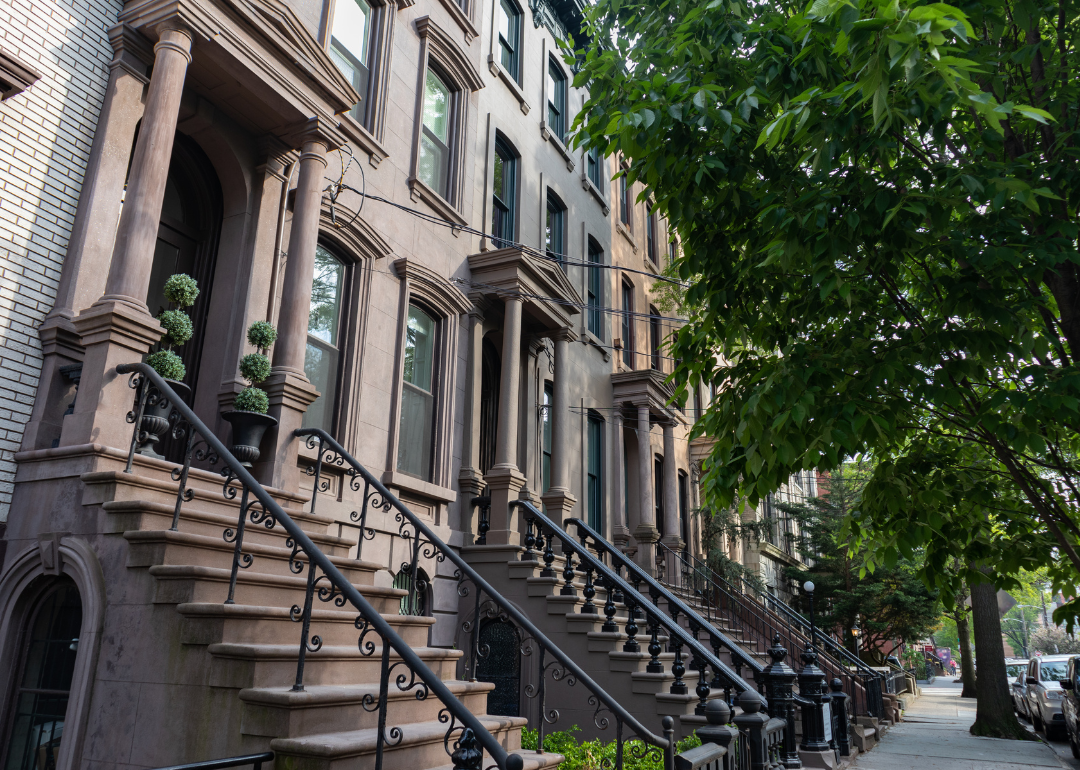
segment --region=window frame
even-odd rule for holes
[[[646,255],[653,265],[658,265],[657,223],[653,205],[651,201],[646,201]]]
[[[662,325],[659,316],[659,312],[654,306],[650,305],[649,310],[650,350],[650,365],[653,370],[663,372],[663,364],[661,354],[662,330]]]
[[[599,267],[587,267],[586,284],[586,302],[587,308],[586,329],[598,338],[603,341],[603,317],[601,309],[604,301],[603,292],[602,267],[599,266],[604,264],[604,251],[595,240],[590,237],[587,242],[587,250],[586,261]]]
[[[659,454],[654,454],[653,473],[654,510],[655,524],[662,538],[672,534],[665,531],[664,488],[665,477],[664,470],[664,465],[667,459]]]
[[[521,85],[521,72],[523,28],[524,13],[514,0],[494,0],[496,17],[494,35],[494,47],[498,50],[498,55],[495,61],[516,84]],[[515,28],[510,31],[516,39],[512,41],[506,41],[498,24],[498,15],[505,5],[510,6],[515,12],[509,19],[510,24]],[[503,61],[504,43],[510,50],[511,66],[507,66]]]
[[[619,220],[629,233],[633,234],[633,223],[631,195],[632,189],[628,182],[626,173],[627,171],[625,164],[622,167],[622,173],[619,177]]]
[[[603,189],[602,185],[603,169],[603,158],[600,154],[599,148],[589,148],[586,152],[586,178],[595,188],[599,190]]]
[[[634,284],[623,276],[621,287],[622,321],[621,327],[623,352],[622,359],[624,364],[633,371],[635,367],[635,337],[634,310],[635,303],[634,290]]]
[[[321,249],[339,262],[343,268],[339,297],[340,303],[337,326],[337,342],[334,346],[337,352],[336,370],[333,375],[334,395],[333,403],[329,405],[329,417],[323,425],[319,426],[304,424],[304,427],[321,427],[337,439],[340,435],[343,413],[344,380],[349,352],[348,347],[351,337],[348,331],[354,328],[356,305],[354,301],[356,297],[355,274],[356,260],[344,256],[341,249],[321,239],[317,242],[317,250]],[[308,332],[306,346],[311,346],[310,336]],[[307,364],[305,351],[305,370]],[[325,395],[320,393],[319,399]]]
[[[520,157],[513,147],[502,134],[497,132],[492,152],[492,187],[491,191],[492,211],[492,230],[493,246],[497,249],[511,246],[517,239],[518,168]],[[509,199],[504,201],[496,194],[494,182],[494,170],[496,162],[502,158],[504,188],[509,190]],[[500,216],[496,217],[497,211]]]
[[[587,521],[592,528],[601,534],[605,533],[604,489],[605,441],[604,437],[605,421],[599,413],[590,409],[586,416],[586,452],[585,473],[586,513]],[[593,466],[594,456],[595,447],[595,470]]]
[[[541,494],[545,494],[550,488],[551,481],[552,439],[552,429],[553,381],[545,380],[541,389],[543,401],[540,408],[540,427],[539,431],[540,437],[540,477]]]
[[[438,313],[424,303],[411,298],[406,309],[406,330],[414,307],[432,321],[433,329],[431,344],[432,363],[431,380],[431,389],[425,392],[420,386],[405,380],[405,353],[408,343],[406,334],[403,347],[402,363],[398,374],[401,390],[402,408],[398,420],[397,431],[399,438],[397,456],[394,467],[395,471],[427,483],[434,483],[435,475],[435,457],[436,431],[438,427],[438,383],[443,375],[439,353],[442,335],[448,332]],[[401,462],[403,445],[400,439],[404,432],[404,424],[407,412],[404,406],[405,394],[407,390],[415,390],[422,393],[431,399],[430,424],[426,427],[429,434],[429,455],[427,462],[426,475],[418,475],[402,468]]]
[[[553,55],[549,55],[547,60],[546,81],[546,92],[545,114],[546,126],[551,135],[558,139],[561,144],[565,144],[565,135],[567,126],[568,108],[568,79],[565,73]]]
[[[557,261],[564,270],[566,270],[567,230],[568,209],[561,199],[551,188],[547,188],[545,200],[545,239],[544,244],[545,254]],[[554,218],[554,226],[552,227],[552,218]]]

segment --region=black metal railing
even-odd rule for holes
[[[262,770],[263,762],[270,762],[274,760],[275,755],[273,751],[260,753],[178,765],[160,768],[156,770],[223,770],[227,768],[240,767],[252,764],[254,770]]]
[[[658,543],[658,560],[666,565],[671,559],[678,567],[665,573],[674,586],[695,596],[710,622],[731,621],[752,632],[759,652],[778,634],[788,649],[798,650],[805,647],[811,636],[811,626],[806,618],[783,602],[767,593],[755,591],[750,584],[739,578],[737,587],[711,569],[705,561],[688,553],[675,552],[662,543]],[[815,626],[814,639],[820,646],[818,650],[819,662],[828,677],[840,679],[844,690],[852,699],[851,716],[866,715],[880,718],[884,713],[881,698],[883,676],[855,656],[830,634]]]
[[[491,620],[510,620],[514,626],[517,646],[523,660],[535,660],[537,676],[524,690],[525,697],[537,703],[538,746],[542,751],[546,731],[559,720],[559,711],[547,707],[546,700],[549,684],[571,687],[581,685],[589,691],[587,702],[593,709],[593,721],[598,730],[608,730],[613,719],[616,744],[615,770],[622,770],[625,750],[638,759],[651,752],[662,759],[667,770],[672,768],[674,745],[674,721],[670,716],[662,718],[663,737],[649,730],[556,645],[522,612],[495,589],[406,506],[326,432],[318,429],[303,429],[295,432],[317,453],[310,473],[319,481],[326,463],[339,467],[357,490],[362,482],[366,494],[377,495],[376,503],[387,511],[394,509],[395,535],[409,543],[408,558],[399,565],[398,573],[411,577],[406,583],[409,596],[402,600],[412,606],[426,589],[421,570],[421,560],[454,565],[459,596],[473,598],[473,610],[461,626],[469,640],[465,663],[465,677],[477,682],[478,668],[489,652],[479,637],[482,623]],[[363,514],[354,514],[354,520],[362,520]]]
[[[209,465],[223,464],[223,496],[230,501],[241,495],[237,525],[224,530],[224,539],[235,547],[227,602],[234,599],[238,570],[250,567],[254,558],[243,550],[244,531],[248,523],[272,530],[280,526],[287,535],[286,546],[292,548],[288,566],[296,576],[307,570],[305,607],[293,606],[291,616],[302,624],[296,679],[293,690],[302,691],[306,653],[321,648],[320,637],[310,634],[313,596],[342,608],[349,603],[359,613],[355,622],[360,652],[367,657],[381,652],[379,696],[365,700],[365,710],[379,713],[374,768],[381,770],[385,751],[404,740],[400,728],[386,725],[390,682],[401,692],[413,692],[419,701],[432,695],[443,705],[437,718],[447,726],[443,742],[455,770],[480,770],[485,751],[500,770],[521,770],[525,762],[519,754],[510,754],[376,610],[259,483],[157,372],[143,362],[117,366],[117,373],[130,376],[129,385],[138,392],[135,405],[127,420],[135,424],[126,469],[131,473],[136,449],[160,438],[165,428],[157,423],[146,426],[142,420],[149,404],[167,420],[170,436],[184,447],[183,463],[171,473],[179,484],[171,530],[177,530],[183,505],[195,496],[188,483],[193,457]],[[367,636],[374,633],[381,641],[381,649]],[[391,649],[401,659],[390,663]],[[388,499],[380,484],[376,491]]]

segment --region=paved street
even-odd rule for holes
[[[905,714],[905,721],[893,727],[879,745],[866,755],[858,758],[854,766],[860,770],[958,770],[1033,770],[1037,768],[1080,767],[1071,760],[1067,762],[1051,748],[1040,742],[1011,741],[970,736],[968,730],[975,717],[975,701],[971,699],[960,700],[961,685],[939,678],[934,685],[922,687],[922,695]],[[1069,755],[1068,743],[1062,743],[1065,755]]]

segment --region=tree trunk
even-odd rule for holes
[[[975,672],[968,618],[966,608],[961,606],[955,618],[958,632],[961,658],[961,675],[963,686],[961,698],[976,698],[977,694]]]
[[[995,589],[991,583],[982,581],[970,585],[975,645],[980,673],[977,691],[977,706],[976,719],[970,730],[973,735],[1018,740],[1037,739],[1019,723],[1014,713],[1005,664],[1004,650]]]

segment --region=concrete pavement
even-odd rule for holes
[[[975,718],[976,707],[974,699],[960,699],[961,686],[940,678],[932,685],[922,687],[922,694],[904,715],[904,721],[892,727],[879,745],[865,755],[860,755],[852,767],[861,770],[1025,770],[1066,767],[1053,750],[1042,742],[1004,740],[971,736],[968,731]]]

